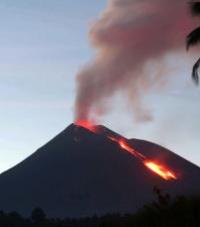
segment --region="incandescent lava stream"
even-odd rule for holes
[[[119,145],[120,149],[127,152],[133,156],[138,159],[142,162],[144,166],[163,179],[167,181],[172,180],[176,180],[178,179],[175,173],[167,167],[162,164],[149,159],[141,153],[135,149],[122,137],[118,137],[110,134],[106,136],[109,140],[114,142]],[[96,126],[86,120],[80,120],[75,123],[75,125],[78,127],[82,127],[96,134],[101,134],[101,132],[99,130],[98,126]]]

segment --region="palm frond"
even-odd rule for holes
[[[200,84],[199,83],[199,77],[198,72],[200,65],[200,57],[195,64],[194,64],[192,72],[192,78],[196,85]]]
[[[200,2],[199,1],[197,2],[198,1],[193,2],[193,1],[189,3],[190,5],[190,9],[193,16],[200,16]]]
[[[187,37],[186,43],[187,45],[187,50],[192,46],[193,46],[199,43],[200,41],[200,27],[197,28],[190,33]]]

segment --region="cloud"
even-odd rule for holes
[[[93,116],[97,116],[105,114],[109,108],[109,104],[108,99],[118,92],[123,92],[125,101],[131,108],[137,121],[146,121],[152,119],[151,112],[147,109],[143,99],[146,94],[156,86],[163,86],[163,80],[167,80],[167,73],[170,68],[164,64],[164,59],[167,54],[175,53],[185,48],[185,40],[186,34],[193,28],[193,21],[189,13],[187,1],[179,0],[156,0],[152,1],[146,0],[110,0],[107,7],[100,17],[93,24],[90,31],[90,41],[96,52],[95,58],[81,70],[77,76],[77,91],[75,107],[75,119],[89,119]],[[146,67],[148,62],[159,62],[155,75],[150,75]]]

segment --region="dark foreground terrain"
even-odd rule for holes
[[[108,214],[101,217],[95,216],[76,219],[72,219],[68,218],[64,219],[48,219],[45,214],[43,210],[39,208],[35,208],[32,212],[29,218],[24,218],[17,213],[18,212],[4,213],[2,210],[0,213],[0,227],[27,227],[31,226],[44,227],[162,227],[179,227],[177,226],[186,227],[196,227],[200,226],[200,197],[187,197],[178,197],[172,200],[168,194],[163,194],[160,190],[155,188],[154,192],[157,198],[155,202],[145,206],[135,214],[128,214],[124,215],[116,214]]]

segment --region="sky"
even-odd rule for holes
[[[106,5],[106,1],[76,0],[71,1],[61,0],[57,1],[51,0],[17,0],[0,0],[0,7],[0,114],[0,172],[7,170],[27,157],[73,122],[75,96],[76,92],[75,85],[76,75],[84,64],[94,57],[94,51],[89,43],[88,32],[92,23],[100,14]],[[193,53],[187,53],[184,48],[181,53],[168,55],[165,62],[171,67],[169,83],[164,89],[158,89],[151,93],[145,98],[154,116],[153,121],[146,123],[135,122],[131,113],[125,108],[123,97],[119,94],[111,100],[112,111],[99,122],[130,138],[146,139],[166,147],[200,166],[200,154],[199,150],[200,144],[200,123],[199,119],[200,113],[200,89],[193,84],[190,78],[192,64],[196,58]]]

